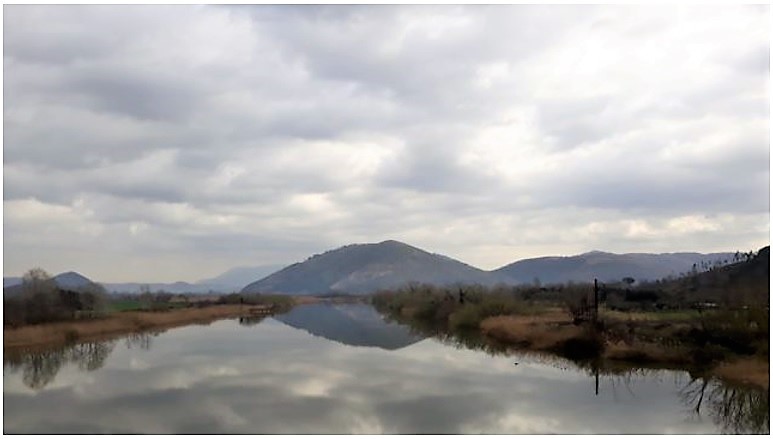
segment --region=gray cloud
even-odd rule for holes
[[[769,235],[769,52],[767,7],[683,8],[678,16],[661,7],[429,6],[14,6],[6,8],[4,32],[4,185],[6,274],[12,275],[41,264],[51,271],[82,270],[101,280],[192,280],[238,265],[295,262],[315,252],[353,242],[399,239],[490,269],[523,257],[597,249],[718,251],[765,246]],[[131,273],[101,262],[110,258],[138,261],[160,251],[158,264],[135,262]],[[704,217],[701,230],[677,226]],[[598,229],[599,216],[611,223]]]

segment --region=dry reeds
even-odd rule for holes
[[[488,318],[481,322],[481,331],[487,336],[500,341],[531,349],[550,351],[560,351],[568,341],[580,339],[585,336],[586,329],[572,324],[568,314],[564,313],[553,312],[542,315],[522,316],[500,316]]]
[[[145,312],[135,311],[111,314],[104,318],[89,320],[48,323],[24,326],[17,328],[5,328],[3,332],[4,348],[13,348],[52,345],[79,340],[92,340],[151,329],[164,329],[191,324],[207,324],[219,319],[241,316],[249,312],[249,306],[231,305],[219,305],[201,308],[190,308],[161,312]]]

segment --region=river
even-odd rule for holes
[[[144,333],[102,342],[70,345],[44,351],[4,351],[4,433],[273,433],[277,434],[480,433],[524,434],[553,433],[638,433],[642,434],[769,433],[769,392],[728,386],[716,380],[707,381],[682,371],[633,370],[615,374],[597,373],[560,358],[522,353],[493,354],[437,339],[414,335],[408,328],[384,321],[370,306],[361,304],[314,304],[299,306],[284,315],[265,318],[222,320],[206,326],[188,326],[156,334]]]

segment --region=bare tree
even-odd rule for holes
[[[44,270],[40,268],[33,268],[23,275],[22,282],[22,294],[26,296],[32,296],[40,293],[53,295],[56,290],[56,284],[52,277]]]
[[[55,281],[43,270],[39,268],[35,268],[28,271],[22,278],[22,296],[25,303],[25,310],[26,318],[29,323],[37,323],[45,321],[58,319],[64,312]]]

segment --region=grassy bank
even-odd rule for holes
[[[643,311],[626,312],[601,309],[597,324],[576,322],[569,305],[555,301],[529,301],[516,289],[487,289],[480,287],[439,288],[428,286],[416,286],[396,291],[382,292],[372,297],[374,306],[389,317],[428,335],[458,336],[469,339],[469,331],[479,332],[484,342],[518,349],[553,353],[577,361],[593,361],[601,363],[687,370],[703,375],[712,375],[730,381],[769,388],[769,311],[758,308],[702,311],[694,310]],[[580,291],[586,286],[573,286],[564,291],[568,298],[574,293],[573,288]]]
[[[103,338],[150,330],[163,330],[175,327],[193,324],[207,324],[220,319],[238,317],[249,313],[249,307],[238,305],[217,305],[201,308],[178,309],[162,312],[130,311],[110,314],[102,318],[76,321],[55,322],[24,326],[16,328],[5,328],[3,332],[4,344],[4,349],[51,346],[66,343],[98,340]]]
[[[243,298],[237,295],[216,297],[212,300],[187,303],[176,303],[162,309],[146,310],[139,310],[137,305],[129,300],[123,300],[116,304],[113,311],[94,318],[24,325],[13,327],[5,327],[3,332],[4,349],[43,347],[75,342],[94,341],[117,336],[152,330],[163,330],[193,324],[208,324],[220,319],[241,317],[252,318],[263,316],[267,314],[285,312],[297,304],[312,303],[318,299],[310,297],[264,296],[247,296]]]

